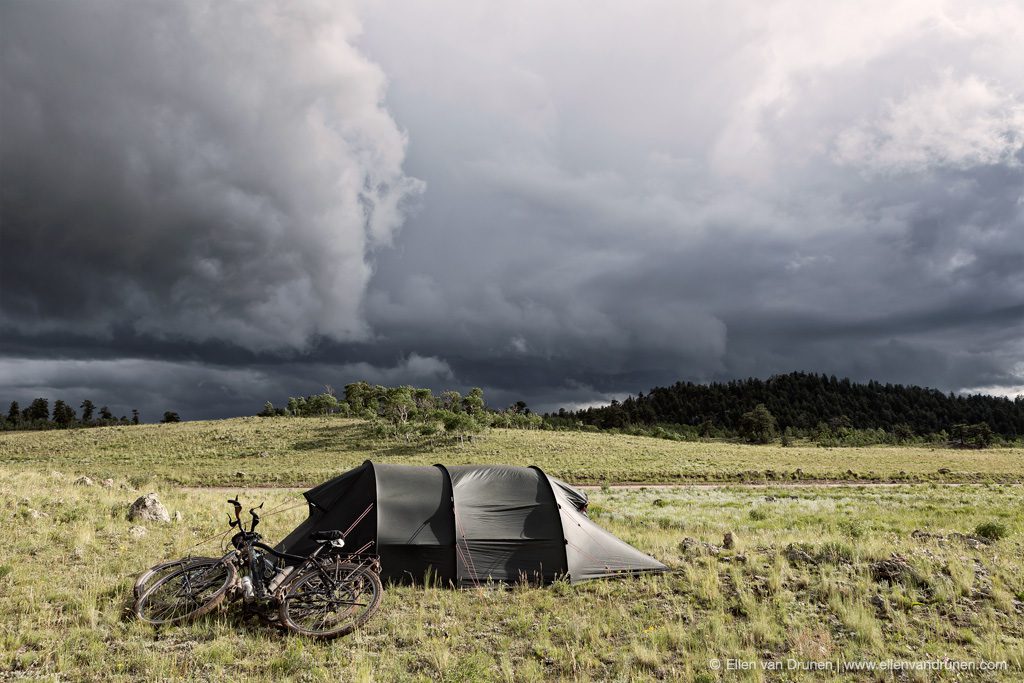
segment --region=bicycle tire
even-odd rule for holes
[[[365,566],[342,561],[338,561],[321,567],[314,567],[304,571],[297,577],[289,582],[280,600],[279,613],[281,623],[295,633],[321,639],[333,639],[347,635],[367,622],[379,609],[383,593],[383,587],[378,574]],[[331,612],[336,612],[334,625],[327,625]],[[322,619],[316,618],[318,613],[324,614]]]
[[[143,593],[160,579],[188,565],[195,563],[215,563],[219,558],[200,556],[193,556],[176,560],[163,562],[153,566],[140,574],[134,583],[133,591],[134,600],[137,601]]]
[[[213,559],[208,562],[196,562],[171,573],[159,579],[138,598],[133,607],[134,614],[141,621],[157,626],[181,623],[205,615],[222,603],[228,591],[237,582],[237,572],[234,565],[221,559]]]

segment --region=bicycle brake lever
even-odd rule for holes
[[[260,508],[251,508],[249,512],[251,517],[251,525],[250,530],[253,531],[260,521],[260,517],[256,511]],[[258,507],[262,508],[262,504]]]

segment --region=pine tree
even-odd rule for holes
[[[55,401],[53,412],[53,422],[58,425],[65,427],[71,426],[75,422],[76,418],[75,411],[64,401],[59,399]]]
[[[36,398],[24,412],[25,420],[30,422],[37,421],[45,421],[49,420],[50,413],[48,400],[44,398]]]
[[[80,406],[82,410],[82,422],[86,424],[91,423],[94,417],[95,405],[90,399],[84,399]]]
[[[750,442],[765,444],[770,442],[774,439],[776,431],[776,419],[763,403],[758,403],[754,409],[744,414],[741,421],[741,432]]]

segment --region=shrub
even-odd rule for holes
[[[864,525],[859,519],[842,520],[838,525],[845,535],[851,538],[861,538],[865,536],[865,530]]]
[[[854,553],[851,547],[844,544],[836,542],[829,542],[822,545],[818,554],[819,561],[835,564],[849,564],[853,562],[854,558]]]
[[[1008,530],[1005,524],[998,522],[994,522],[990,521],[981,523],[976,526],[974,532],[976,536],[992,541],[998,541],[1004,538],[1008,535]]]
[[[128,477],[128,482],[131,487],[135,489],[140,489],[150,484],[153,480],[153,476],[150,474],[135,474]]]

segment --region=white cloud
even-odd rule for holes
[[[877,172],[919,172],[934,167],[964,168],[974,166],[1019,163],[1017,156],[1024,148],[1024,101],[1019,94],[1007,91],[976,76],[956,78],[947,72],[937,83],[916,89],[901,100],[887,103],[884,114],[877,119],[858,123],[841,132],[836,139],[835,157],[838,162]]]

